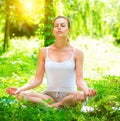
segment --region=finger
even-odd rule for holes
[[[15,94],[19,94],[20,92],[20,90],[18,88],[15,92]]]
[[[89,89],[85,94],[86,96],[90,96],[90,94]]]
[[[15,93],[16,94],[20,93],[19,92],[18,89]]]
[[[7,88],[9,89],[6,89],[6,91],[8,94],[12,94],[13,93],[11,89]]]
[[[10,87],[6,89],[6,91],[8,94],[15,95],[15,90],[16,92],[17,88]]]
[[[94,89],[93,93],[95,97],[96,94],[96,91]]]
[[[9,89],[7,87],[6,92],[9,93]]]
[[[11,91],[11,88],[7,88],[6,91],[8,93],[12,92]]]
[[[95,96],[96,95],[96,91],[93,89],[90,90],[91,96]]]

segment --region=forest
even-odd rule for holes
[[[118,0],[0,0],[0,121],[120,121],[120,1]],[[84,54],[84,80],[87,82],[88,86],[93,88],[97,91],[97,95],[95,97],[89,98],[85,106],[86,108],[85,110],[81,104],[75,107],[66,107],[58,109],[54,109],[50,107],[40,104],[31,105],[31,103],[26,101],[19,101],[13,96],[6,94],[6,88],[10,86],[18,87],[22,86],[26,83],[35,75],[37,67],[38,61],[38,53],[40,48],[49,46],[50,44],[54,43],[55,39],[52,33],[53,21],[56,16],[65,16],[70,19],[71,25],[71,31],[69,36],[71,44],[78,48],[82,50]],[[39,92],[43,91],[46,87],[46,77],[44,77],[43,84],[33,90]]]

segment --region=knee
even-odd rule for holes
[[[69,99],[72,103],[76,103],[78,100],[77,101],[77,97],[74,93],[74,95],[69,95]],[[67,100],[67,99],[66,98],[66,100]]]
[[[70,95],[70,99],[71,105],[75,106],[81,101],[77,99],[77,95],[75,93],[74,95]]]
[[[85,93],[77,93],[73,94],[75,96],[73,96],[75,101],[77,102],[82,101],[82,102],[86,100],[86,98],[84,94]]]

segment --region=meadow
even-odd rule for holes
[[[91,111],[81,111],[82,105],[81,103],[76,107],[72,107],[68,108],[66,107],[58,109],[50,108],[47,107],[42,104],[33,105],[29,102],[20,102],[13,96],[8,95],[5,91],[8,86],[12,86],[19,87],[23,85],[27,82],[34,76],[37,66],[37,58],[39,49],[43,46],[43,41],[36,38],[27,39],[24,37],[11,39],[9,48],[6,53],[2,53],[2,46],[0,46],[0,121],[120,121],[120,46],[114,46],[112,37],[108,37],[97,40],[85,37],[79,36],[75,41],[71,41],[71,43],[81,49],[84,53],[84,78],[90,88],[96,88],[97,94],[94,98],[90,98],[86,104],[86,106],[90,106],[95,110]],[[35,88],[36,91],[40,92],[44,90],[46,86],[46,78],[44,77],[43,84],[39,87]]]

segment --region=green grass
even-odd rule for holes
[[[87,82],[89,87],[94,87],[97,91],[97,95],[93,98],[89,98],[88,103],[87,101],[87,106],[91,106],[94,108],[94,112],[81,112],[81,104],[76,107],[67,108],[63,108],[55,110],[52,108],[48,108],[41,104],[39,105],[32,105],[28,102],[20,102],[16,100],[14,96],[10,96],[5,93],[5,89],[9,86],[13,86],[18,87],[24,85],[30,78],[34,76],[37,66],[37,56],[39,48],[43,45],[43,41],[36,38],[31,38],[29,41],[25,38],[20,38],[12,39],[10,47],[7,52],[0,55],[0,120],[3,121],[60,121],[120,121],[120,110],[113,110],[112,107],[120,107],[120,67],[120,51],[119,47],[114,46],[111,41],[106,41],[106,39],[96,40],[84,37],[79,37],[76,41],[72,41],[73,44],[83,50],[85,58],[84,67],[84,77]],[[39,92],[44,90],[46,86],[45,80],[42,85],[34,90]]]

